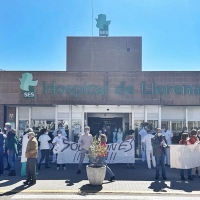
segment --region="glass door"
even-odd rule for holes
[[[183,121],[172,121],[171,124],[171,130],[173,134],[173,138],[172,143],[177,144],[179,142],[180,138],[179,134],[180,134],[183,128]]]

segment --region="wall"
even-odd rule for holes
[[[24,98],[24,93],[20,88],[20,82],[19,80],[24,72],[14,72],[0,71],[0,105],[31,105],[35,106],[37,105],[41,106],[64,105],[96,105],[94,106],[103,105],[118,105],[119,107],[125,105],[137,105],[141,106],[148,105],[162,105],[166,106],[173,105],[179,105],[184,106],[188,105],[193,106],[200,104],[200,72],[121,72],[60,72],[31,72],[32,80],[38,80],[38,84],[35,88],[35,98]]]
[[[142,71],[142,37],[67,37],[67,71]],[[130,51],[127,51],[128,47],[130,49]]]

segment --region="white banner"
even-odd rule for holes
[[[107,153],[108,151],[107,163],[135,163],[135,153],[134,140],[129,140],[121,143],[117,143],[107,144]],[[72,163],[79,163],[79,162],[81,150],[80,144],[79,146],[78,143],[63,141],[59,146],[55,146],[53,152],[55,153],[53,154],[58,154],[57,159],[57,163],[59,164]],[[84,163],[88,163],[89,162],[87,156],[86,156],[84,160]]]
[[[200,166],[200,144],[195,144],[191,145],[170,145],[170,164],[171,168],[185,169],[189,169],[193,168],[198,167]]]

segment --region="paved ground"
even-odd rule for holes
[[[28,188],[23,186],[24,177],[20,177],[20,163],[18,162],[18,168],[16,177],[7,177],[7,170],[2,177],[0,175],[0,200],[10,195],[14,195],[35,194],[52,193],[57,194],[80,194],[82,195],[93,194],[134,195],[153,195],[157,194],[164,195],[162,194],[171,195],[179,195],[183,196],[187,195],[192,196],[200,195],[200,178],[198,177],[193,180],[195,181],[180,181],[179,170],[173,169],[166,167],[168,181],[164,181],[161,179],[157,181],[154,180],[155,174],[155,169],[148,169],[147,166],[140,161],[136,162],[136,169],[126,169],[126,164],[115,164],[109,165],[113,171],[117,178],[115,182],[111,182],[107,181],[108,177],[107,176],[102,186],[91,186],[88,181],[84,165],[83,169],[82,174],[78,175],[76,173],[77,169],[77,165],[71,164],[67,164],[67,169],[65,172],[62,168],[60,171],[56,171],[56,165],[51,163],[51,169],[44,169],[44,166],[42,166],[37,179],[37,184]]]

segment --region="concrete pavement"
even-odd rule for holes
[[[20,177],[20,163],[18,162],[18,168],[16,177],[7,177],[7,170],[2,177],[0,175],[0,197],[12,194],[40,194],[45,193],[66,194],[83,194],[83,195],[92,193],[93,194],[110,194],[117,195],[115,194],[132,195],[150,195],[157,194],[180,195],[200,195],[200,178],[198,177],[193,180],[195,181],[180,181],[179,170],[166,167],[167,177],[166,182],[161,179],[157,181],[154,180],[155,176],[155,169],[148,169],[146,164],[144,164],[140,161],[137,161],[136,165],[136,169],[127,169],[125,164],[115,164],[109,165],[113,171],[116,177],[116,181],[112,182],[107,181],[108,177],[107,176],[102,186],[91,186],[88,181],[84,164],[83,166],[82,174],[78,175],[76,173],[77,169],[77,165],[73,164],[67,164],[67,169],[65,172],[61,167],[60,171],[56,171],[56,164],[51,164],[51,169],[44,169],[44,166],[42,166],[37,179],[37,184],[30,187],[24,187],[23,184],[25,177]]]

